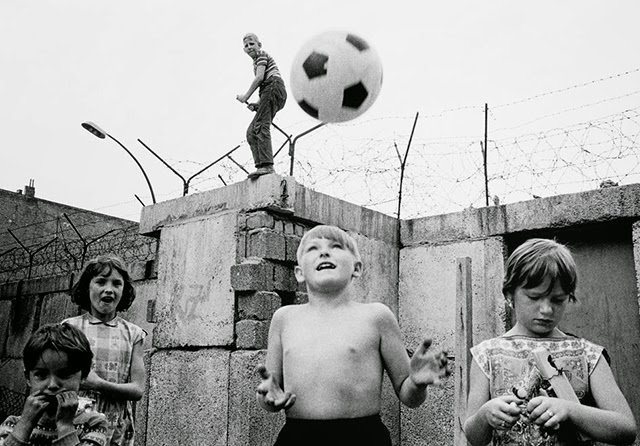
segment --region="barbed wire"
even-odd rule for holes
[[[607,93],[614,80],[640,73],[639,68],[488,108],[492,126],[503,125],[489,132],[487,152],[488,188],[492,204],[501,204],[597,188],[602,183],[622,185],[640,181],[640,107],[637,101],[638,89],[577,104],[563,98],[562,109],[543,112],[536,117],[527,112],[516,114],[510,106],[534,101],[607,82]],[[297,144],[294,168],[296,181],[306,187],[391,215],[396,215],[401,164],[394,147],[407,144],[414,116],[365,117],[339,125],[326,125],[307,135]],[[453,107],[438,113],[421,113],[404,175],[401,216],[409,218],[460,211],[465,208],[485,206],[486,200],[481,124],[484,119],[484,104]],[[40,221],[13,228],[17,232],[23,230],[22,243],[28,245],[27,251],[9,238],[0,236],[0,280],[67,272],[79,268],[84,259],[98,253],[114,252],[129,261],[147,260],[155,256],[155,240],[140,236],[131,228],[107,234],[101,218],[79,222],[76,227],[87,239],[104,237],[89,246],[57,215],[46,214]],[[253,163],[245,140],[241,149],[192,182],[191,194],[244,180]],[[290,159],[287,155],[287,139],[279,132],[272,131],[274,149],[283,148],[275,160],[277,173],[288,174]],[[526,132],[514,133],[532,124],[561,116],[564,120],[558,125]],[[181,166],[205,166],[192,160],[172,161]],[[459,122],[473,122],[475,131],[460,127]],[[176,197],[182,192],[176,188]]]
[[[27,250],[14,247],[0,253],[0,282],[10,282],[32,278],[54,276],[79,271],[88,260],[102,254],[110,253],[118,255],[127,263],[151,260],[155,258],[157,247],[157,242],[155,238],[143,236],[138,233],[138,224],[123,228],[112,229],[94,237],[89,240],[84,240],[77,237],[57,237],[41,244],[28,246]]]

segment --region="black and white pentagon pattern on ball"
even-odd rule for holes
[[[309,115],[324,122],[343,122],[359,116],[370,107],[378,95],[382,80],[382,67],[377,54],[364,39],[351,33],[335,31],[321,34],[310,40],[300,51],[294,62],[291,78],[291,85],[294,98],[301,108]]]

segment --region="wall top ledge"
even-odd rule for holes
[[[140,234],[150,235],[167,225],[186,221],[195,218],[219,213],[234,209],[247,211],[261,209],[267,209],[276,213],[289,215],[294,219],[315,223],[332,224],[347,230],[385,241],[397,245],[397,220],[393,217],[312,190],[297,183],[293,177],[273,174],[260,177],[255,180],[247,180],[217,189],[169,200],[144,207],[141,214],[140,227]]]
[[[140,226],[140,233],[147,235],[159,230],[166,225],[183,221],[196,217],[211,215],[233,209],[247,209],[270,208],[284,212],[292,212],[291,206],[287,191],[292,188],[293,179],[289,177],[281,177],[277,175],[266,175],[254,180],[247,180],[220,188],[193,194],[143,207],[141,215]]]
[[[622,219],[640,219],[640,183],[623,186],[602,188],[584,192],[534,199],[505,205],[466,209],[460,212],[433,216],[403,221],[401,227],[401,238],[404,247],[428,243],[441,243],[455,240],[481,238],[538,229],[557,228]]]

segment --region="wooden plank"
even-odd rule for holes
[[[472,360],[470,350],[473,342],[472,333],[472,272],[471,257],[457,258],[456,265],[456,288],[455,355],[455,413],[454,446],[467,446],[467,441],[463,431],[463,426],[466,416],[469,385],[469,369]]]

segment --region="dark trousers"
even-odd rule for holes
[[[287,95],[283,80],[279,77],[274,76],[264,81],[260,87],[259,92],[260,101],[255,115],[248,128],[246,133],[247,141],[250,146],[256,167],[273,166],[273,153],[272,149],[270,128],[276,113],[284,107],[286,101]]]
[[[305,420],[288,418],[279,435],[274,446],[391,446],[390,433],[377,414],[372,416],[352,419],[314,420]]]

